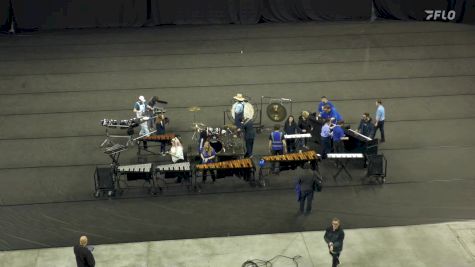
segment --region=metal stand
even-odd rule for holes
[[[261,96],[260,104],[259,117],[259,122],[256,128],[261,129],[265,128],[264,127],[262,120],[262,115],[264,108],[264,99],[271,101],[273,100],[278,101],[282,103],[289,102],[290,104],[290,115],[294,114],[293,113],[293,106],[292,99],[284,98],[278,98],[267,96]]]
[[[344,160],[338,159],[336,159],[336,163],[338,167],[338,170],[333,177],[335,181],[338,176],[339,176],[342,171],[344,171],[346,173],[350,180],[352,180],[352,177],[348,170],[347,171],[346,164],[348,163],[348,159]]]

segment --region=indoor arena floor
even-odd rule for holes
[[[346,229],[427,224],[475,219],[475,179],[472,169],[475,162],[475,26],[450,23],[380,21],[372,23],[361,22],[197,26],[167,26],[152,28],[101,29],[34,32],[0,38],[0,250],[71,246],[81,234],[86,234],[98,244],[311,231],[323,230],[333,216],[340,217]],[[160,196],[150,196],[141,188],[127,192],[119,199],[95,199],[93,176],[96,166],[109,164],[110,160],[99,147],[105,137],[105,130],[99,123],[103,118],[126,119],[133,117],[132,106],[139,94],[149,98],[155,94],[168,102],[169,131],[182,135],[186,146],[191,144],[191,124],[195,118],[187,107],[198,106],[202,109],[195,115],[197,120],[213,127],[222,127],[224,111],[229,108],[236,93],[248,95],[253,103],[259,103],[262,96],[293,99],[292,112],[295,116],[302,110],[314,111],[321,96],[326,95],[336,106],[347,122],[355,128],[363,111],[375,114],[375,99],[381,98],[386,109],[386,142],[379,147],[388,160],[388,182],[381,186],[362,183],[363,169],[352,167],[353,179],[327,179],[324,190],[315,197],[313,214],[303,221],[296,219],[297,205],[294,189],[295,174],[288,171],[272,178],[267,188],[254,188],[236,178],[219,179],[215,184],[205,184],[201,193],[187,194],[184,188],[173,185]],[[266,153],[268,131],[257,136],[255,144],[256,158]],[[136,162],[136,149],[131,149],[121,155],[120,162],[127,165]],[[274,125],[264,114],[262,123],[267,129]],[[323,173],[329,178],[334,170],[327,163]]]

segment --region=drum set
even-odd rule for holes
[[[236,126],[232,125],[226,125],[223,127],[209,127],[202,123],[193,123],[192,126],[194,133],[191,139],[195,142],[198,143],[203,139],[210,142],[211,147],[219,154],[228,153],[236,154],[243,149],[243,143],[241,139],[238,135]]]
[[[193,122],[191,127],[193,130],[192,142],[199,144],[202,139],[210,142],[211,147],[219,154],[229,153],[234,154],[238,154],[244,150],[243,142],[239,136],[236,125],[231,124],[227,124],[221,127],[211,127],[203,123],[199,122]],[[201,110],[199,107],[190,107],[189,111],[194,113]]]

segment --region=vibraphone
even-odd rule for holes
[[[181,163],[177,163],[161,165],[156,166],[155,170],[157,175],[154,176],[166,183],[165,177],[166,178],[179,178],[183,182],[187,182],[189,186],[191,183],[192,171],[190,162],[179,162]]]
[[[154,177],[153,163],[147,163],[145,164],[123,165],[117,167],[118,177],[125,175],[128,181],[137,180],[144,180],[152,184],[151,185],[150,192],[154,194],[156,191],[156,187]],[[121,189],[120,182],[120,178],[117,181],[117,186],[119,190]]]
[[[256,168],[254,162],[250,158],[241,159],[224,161],[214,163],[198,164],[195,167],[195,184],[196,182],[196,172],[202,172],[205,170],[218,170],[217,178],[223,178],[229,176],[236,176],[243,179],[247,181],[254,182],[255,180],[255,172]]]

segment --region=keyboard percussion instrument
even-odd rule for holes
[[[300,161],[308,161],[317,160],[321,156],[312,150],[308,150],[310,151],[296,153],[292,153],[281,155],[271,155],[262,157],[265,161],[274,162],[284,162],[295,161],[293,162]]]
[[[295,139],[306,138],[310,138],[313,136],[309,133],[306,133],[302,134],[295,134],[287,135],[289,134],[284,135],[284,138],[287,139]]]
[[[349,160],[358,159],[363,159],[364,161],[365,157],[364,154],[360,153],[328,153],[327,156],[328,159],[335,159],[338,170],[333,177],[335,179],[339,176],[342,171],[343,171],[347,174],[350,179],[352,179],[352,177],[348,170],[347,170],[346,166]]]
[[[213,169],[248,169],[255,168],[254,164],[251,159],[247,158],[243,159],[241,159],[224,161],[212,163],[200,164],[198,164],[194,167],[198,170]]]
[[[170,141],[177,136],[173,133],[166,133],[168,134],[155,135],[151,135],[143,137],[142,141],[153,142],[166,142]]]

